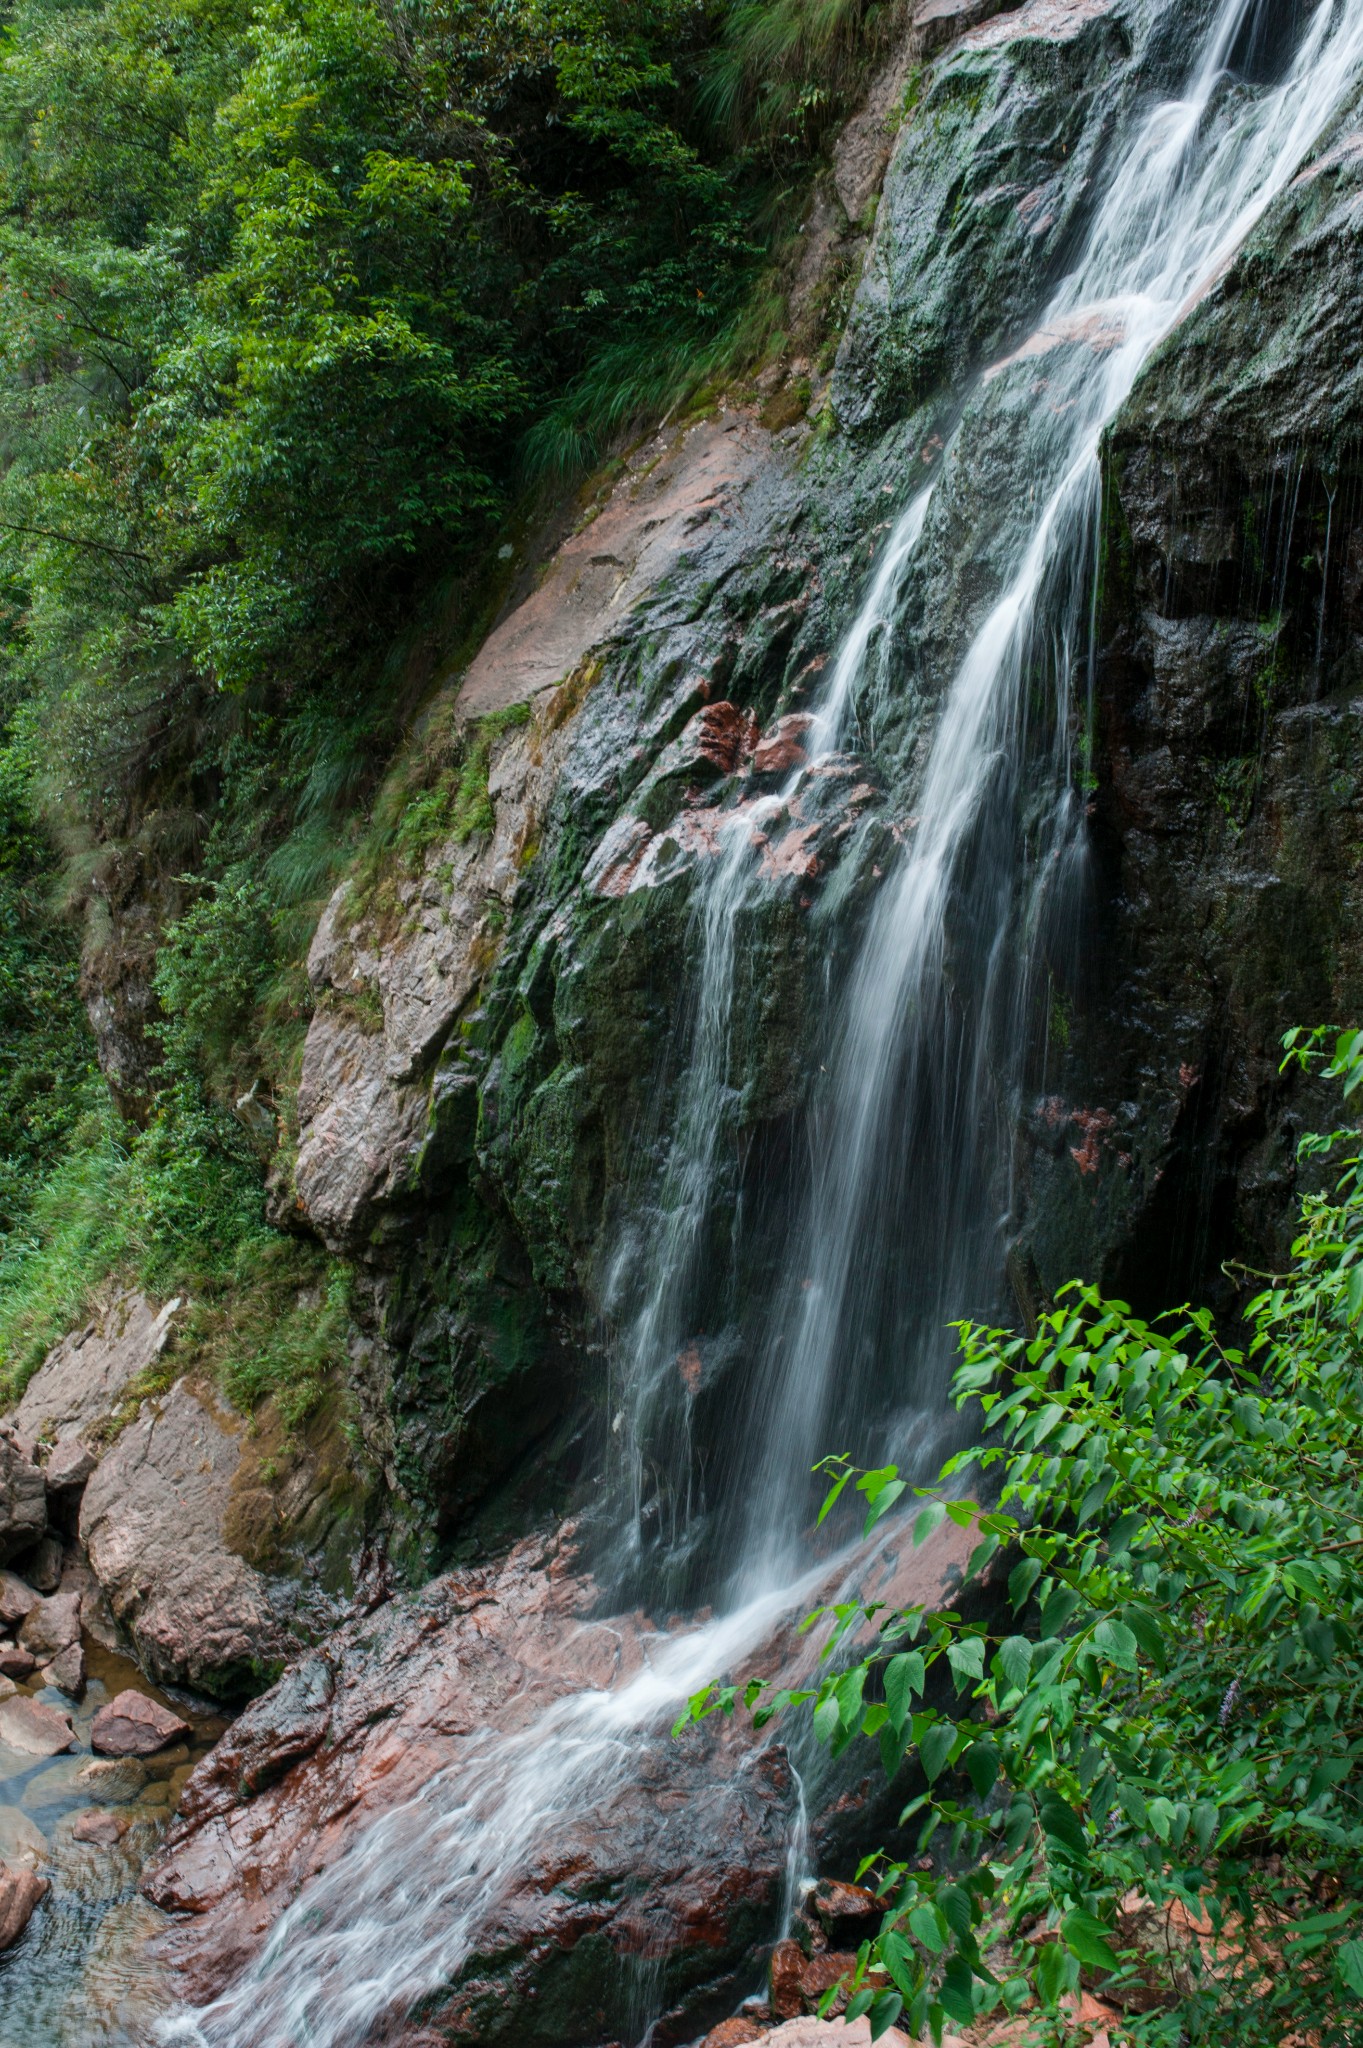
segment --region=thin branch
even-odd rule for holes
[[[102,541],[73,535],[42,527],[0,520],[0,530],[44,538],[68,545],[93,550],[122,559],[135,559],[146,564],[149,568],[153,566],[151,558],[140,550],[123,548]]]

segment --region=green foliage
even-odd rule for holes
[[[912,1758],[923,1788],[903,1816],[940,1863],[870,1859],[886,1909],[881,1932],[860,1954],[849,2013],[870,2012],[874,2034],[899,2020],[915,2035],[1035,1998],[1050,2016],[1085,1975],[1127,2009],[1131,2042],[1279,2043],[1287,2029],[1328,2047],[1357,2039],[1363,2023],[1363,1657],[1363,1337],[1363,1165],[1352,1130],[1304,1141],[1310,1155],[1347,1149],[1335,1194],[1304,1199],[1293,1267],[1248,1305],[1244,1346],[1224,1344],[1206,1312],[1182,1312],[1155,1326],[1075,1285],[1031,1340],[963,1324],[957,1400],[980,1409],[983,1442],[952,1460],[913,1522],[916,1543],[948,1517],[978,1536],[966,1575],[987,1615],[837,1606],[818,1690],[772,1694],[757,1680],[741,1692],[759,1724],[798,1701],[812,1706],[815,1735],[836,1753],[859,1736],[874,1739],[891,1774]],[[907,1490],[894,1466],[861,1475],[834,1459],[833,1499],[853,1483],[867,1501],[867,1531]],[[1322,1061],[1349,1095],[1363,1080],[1363,1034],[1344,1033],[1329,1052],[1293,1033],[1290,1058]],[[992,1509],[958,1497],[962,1477],[973,1470],[1000,1481]],[[698,1694],[689,1717],[735,1708],[738,1687]],[[1133,1896],[1160,1932],[1155,1946],[1134,1938]],[[873,1655],[857,1659],[850,1646],[868,1625],[878,1638]]]

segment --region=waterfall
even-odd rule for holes
[[[657,1641],[643,1672],[614,1689],[562,1698],[528,1734],[486,1734],[476,1753],[371,1827],[283,1913],[262,1956],[211,2006],[168,2022],[164,2038],[211,2048],[359,2048],[382,2018],[454,1977],[537,1832],[587,1806],[630,1770],[634,1737],[668,1718],[686,1693],[751,1652],[813,1582],[799,1577],[809,1463],[895,1400],[900,1437],[920,1444],[938,1423],[946,1358],[940,1326],[996,1287],[1007,1206],[1007,1142],[1034,931],[1056,882],[1083,861],[1083,810],[1074,793],[1069,691],[1085,654],[1097,527],[1100,440],[1154,349],[1219,272],[1321,138],[1363,67],[1363,0],[1318,0],[1267,82],[1272,9],[1251,0],[1220,0],[1195,52],[1183,98],[1139,111],[1115,140],[1081,251],[1027,340],[980,378],[941,462],[935,493],[917,495],[897,522],[815,712],[809,762],[766,806],[774,816],[832,758],[883,687],[905,584],[935,537],[939,501],[971,489],[973,448],[1008,431],[1008,490],[995,512],[1008,562],[941,700],[908,815],[894,817],[902,850],[876,890],[841,989],[832,991],[825,1074],[812,1099],[786,1258],[729,1432],[733,1457],[707,1479],[734,1554],[720,1620]],[[632,1446],[618,1512],[625,1548],[641,1556],[645,1442],[695,1318],[719,1137],[731,1115],[729,1057],[738,921],[763,887],[752,807],[735,814],[697,888],[690,1058],[654,1218],[622,1254],[621,1427]],[[691,1539],[682,1441],[678,1512],[656,1544],[662,1558]],[[1045,384],[1043,399],[1002,418],[1003,399],[1021,377]],[[1254,53],[1250,76],[1226,76],[1236,51]]]

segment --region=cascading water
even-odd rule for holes
[[[902,595],[918,554],[932,548],[938,503],[970,492],[976,450],[1008,433],[1008,489],[992,509],[1001,574],[942,701],[909,818],[896,818],[903,850],[875,893],[840,993],[812,1105],[787,1257],[727,1433],[736,1449],[705,1477],[733,1565],[724,1618],[656,1642],[644,1672],[624,1685],[562,1698],[529,1733],[486,1735],[472,1756],[375,1824],[283,1914],[262,1957],[212,2006],[169,2022],[165,2038],[216,2048],[359,2048],[380,2021],[456,1975],[536,1833],[588,1806],[629,1772],[636,1735],[666,1719],[684,1694],[751,1650],[807,1590],[796,1574],[810,1460],[885,1414],[888,1381],[902,1435],[940,1416],[946,1316],[986,1305],[996,1287],[1007,1198],[1007,1141],[1034,932],[1060,879],[1082,862],[1083,811],[1072,790],[1070,681],[1082,665],[1096,532],[1099,440],[1153,351],[1314,149],[1363,69],[1363,0],[1318,0],[1267,84],[1274,9],[1259,0],[1219,0],[1180,99],[1134,116],[1115,142],[1082,252],[1028,339],[979,381],[939,466],[939,483],[902,514],[815,714],[808,765],[760,811],[734,811],[699,888],[690,1070],[652,1223],[623,1249],[614,1285],[623,1302],[620,1427],[633,1447],[618,1509],[627,1572],[639,1584],[647,1458],[660,1403],[675,1400],[677,1349],[697,1325],[713,1174],[732,1111],[729,1056],[740,917],[763,887],[755,828],[791,805],[845,745],[852,725],[883,712]],[[689,1448],[679,1433],[673,1519],[653,1543],[660,1587],[673,1553],[690,1542]],[[1044,365],[1044,402],[1004,412],[1008,390]],[[1250,77],[1228,78],[1227,65],[1248,52]]]

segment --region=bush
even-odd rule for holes
[[[812,1705],[814,1734],[835,1753],[860,1736],[874,1739],[891,1774],[909,1758],[923,1788],[902,1817],[939,1865],[869,1858],[886,1910],[880,1933],[860,1954],[849,2014],[870,2011],[874,2034],[901,2020],[914,2036],[1034,1999],[1055,2025],[1082,1976],[1129,2010],[1123,2036],[1133,2042],[1280,2043],[1286,2033],[1332,2048],[1363,2032],[1363,1505],[1363,1167],[1350,1129],[1302,1143],[1311,1157],[1346,1149],[1335,1194],[1304,1200],[1293,1266],[1248,1304],[1244,1346],[1225,1344],[1205,1311],[1182,1311],[1152,1326],[1076,1284],[1031,1340],[963,1324],[957,1402],[979,1409],[984,1442],[952,1460],[913,1523],[917,1542],[948,1517],[979,1534],[966,1580],[1007,1571],[1012,1625],[939,1611],[838,1608],[818,1691],[773,1694],[758,1680],[742,1693],[759,1724],[798,1702]],[[907,1491],[895,1467],[857,1474],[836,1461],[832,1501],[851,1483],[867,1499],[867,1532]],[[1350,1094],[1363,1080],[1363,1032],[1339,1038],[1327,1067]],[[1002,1481],[993,1508],[959,1498],[959,1481],[972,1470]],[[688,1717],[736,1706],[731,1686],[698,1694]],[[878,1637],[872,1656],[848,1662],[849,1641],[868,1624]],[[1132,1936],[1142,1917],[1161,1930],[1163,1957]],[[1320,1056],[1293,1036],[1291,1058]]]

